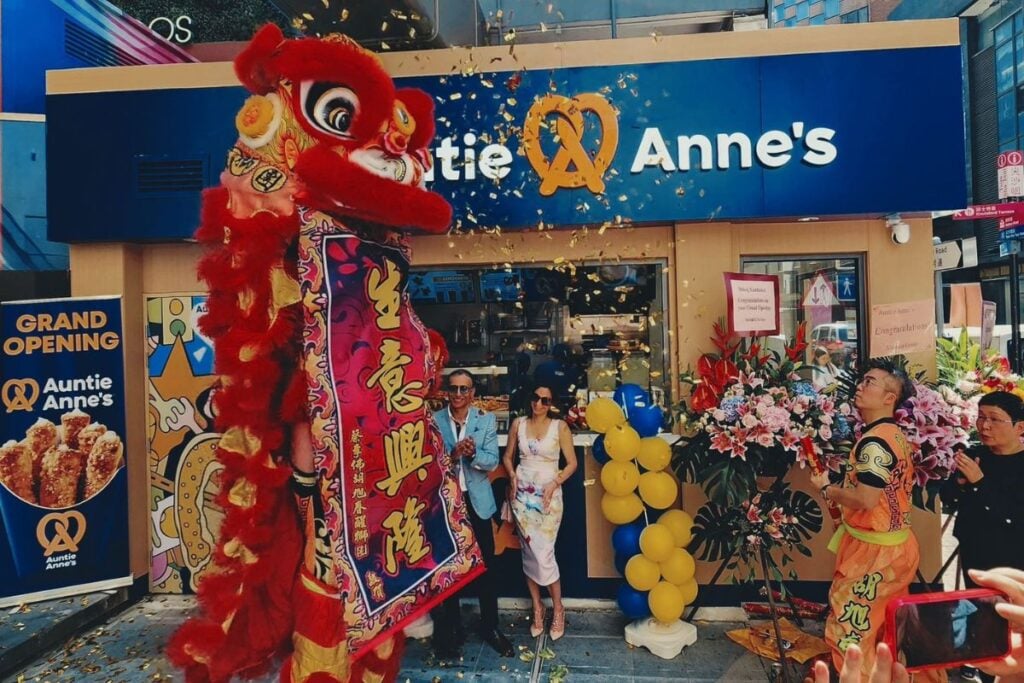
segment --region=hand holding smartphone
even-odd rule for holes
[[[887,607],[885,640],[899,662],[903,662],[910,673],[935,668],[950,668],[999,660],[1007,656],[1012,646],[1009,622],[996,611],[995,606],[1007,600],[1000,592],[989,589],[972,589],[968,590],[912,595],[892,601]]]

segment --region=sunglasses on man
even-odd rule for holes
[[[467,394],[471,392],[473,388],[472,386],[456,385],[448,385],[447,391],[452,394],[457,394],[462,395]]]
[[[532,403],[540,403],[544,406],[550,406],[552,402],[551,397],[542,396],[536,393],[532,395],[531,400]]]

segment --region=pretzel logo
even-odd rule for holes
[[[86,521],[84,515],[76,510],[65,512],[59,512],[49,513],[41,519],[37,526],[37,539],[44,551],[44,557],[49,557],[55,553],[62,552],[78,553],[78,544],[84,535],[86,528]],[[74,533],[70,532],[71,522],[74,522]]]
[[[7,413],[18,411],[31,411],[39,396],[40,387],[36,380],[30,378],[26,379],[12,379],[5,382],[0,390],[0,398],[6,408]]]
[[[586,186],[593,194],[602,194],[606,188],[603,177],[614,157],[618,142],[618,124],[616,112],[605,98],[595,93],[584,93],[571,98],[551,93],[534,103],[527,115],[524,127],[523,138],[527,159],[541,179],[540,194],[548,197],[560,188],[578,188]],[[592,159],[582,145],[585,126],[584,115],[587,111],[596,115],[601,125],[599,148]],[[546,157],[540,143],[540,132],[542,125],[551,114],[557,116],[554,128],[555,137],[560,146],[551,161]]]

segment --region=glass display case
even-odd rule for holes
[[[425,324],[444,335],[451,356],[448,370],[463,366],[473,372],[477,379],[479,406],[498,414],[499,422],[506,423],[509,416],[524,412],[526,398],[536,383],[550,386],[564,409],[612,392],[621,383],[636,383],[650,390],[656,403],[669,402],[667,341],[664,327],[665,289],[664,264],[650,263],[580,266],[565,270],[536,266],[523,266],[500,269],[419,270],[411,273],[409,290],[413,304]]]

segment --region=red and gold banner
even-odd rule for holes
[[[449,456],[424,400],[434,369],[426,330],[412,309],[405,291],[409,264],[408,251],[397,231],[376,228],[355,233],[324,213],[301,209],[300,277],[305,305],[304,365],[309,384],[309,411],[321,510],[315,511],[319,543],[314,558],[307,559],[318,579],[339,589],[347,616],[349,650],[355,658],[484,571],[481,555],[475,544]]]

